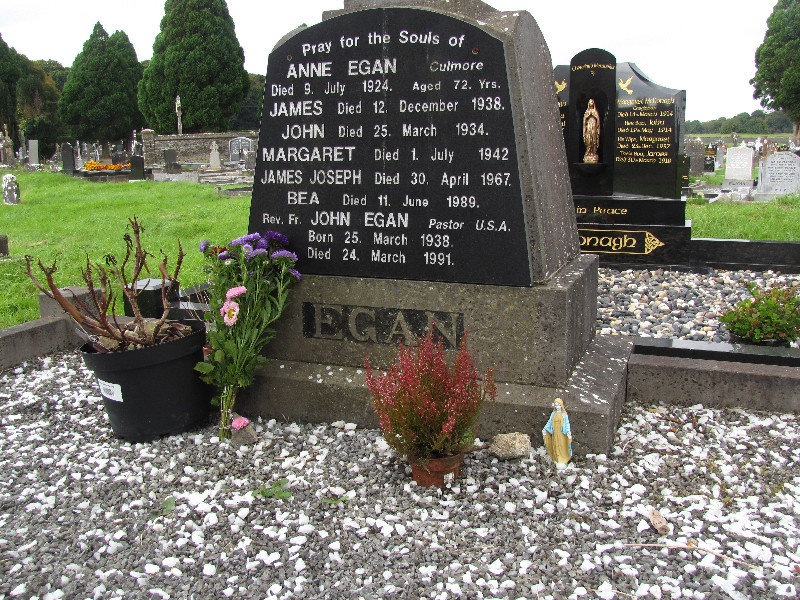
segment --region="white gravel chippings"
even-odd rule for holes
[[[410,478],[410,468],[390,450],[377,431],[354,428],[352,424],[308,425],[255,420],[259,443],[237,449],[217,440],[215,425],[143,445],[114,439],[93,378],[75,352],[38,359],[0,373],[0,599],[287,599],[571,600],[576,599],[674,598],[724,600],[796,598],[800,589],[800,419],[797,415],[626,404],[614,448],[609,455],[591,455],[558,469],[545,454],[538,432],[529,432],[535,446],[527,458],[504,462],[481,449],[466,456],[462,478],[444,490],[419,488]],[[743,297],[744,282],[777,275],[713,271],[711,275],[601,269],[598,331],[714,339],[717,314]],[[647,520],[651,509],[659,510],[670,530],[661,536]]]

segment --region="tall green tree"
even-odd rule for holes
[[[4,124],[8,126],[9,133],[14,140],[15,146],[18,145],[18,130],[16,112],[17,84],[21,74],[19,66],[19,55],[4,42],[0,35],[0,131]]]
[[[224,0],[166,0],[161,29],[153,44],[153,55],[139,86],[139,106],[150,126],[160,133],[173,133],[177,132],[176,96],[180,95],[182,110],[182,124],[184,132],[225,131],[231,116],[238,112],[240,102],[246,96],[249,86],[249,79],[244,67],[244,53],[235,35],[234,24]]]
[[[757,50],[755,58],[756,74],[749,82],[755,86],[754,97],[760,99],[763,106],[783,110],[793,123],[793,134],[796,142],[800,143],[800,0],[778,0],[767,22],[768,28],[763,42]]]
[[[142,75],[142,69],[137,59],[135,51],[126,34],[120,30],[109,36],[98,21],[91,35],[74,61],[59,101],[59,113],[72,139],[107,141],[130,138],[132,130],[141,126],[143,117],[139,111],[136,96],[137,87]]]
[[[259,130],[265,82],[266,78],[264,75],[249,73],[250,87],[248,92],[241,104],[239,111],[230,118],[228,129],[232,131]]]
[[[43,70],[38,61],[31,61],[24,56],[20,56],[19,64],[21,75],[17,85],[17,115],[20,127],[24,132],[27,139],[38,139],[40,156],[44,157],[53,153],[55,144],[64,134],[58,110],[59,91],[53,79]]]
[[[68,77],[70,71],[70,67],[65,67],[55,60],[50,59],[48,60],[38,60],[34,62],[39,66],[52,78],[57,89],[61,93]]]

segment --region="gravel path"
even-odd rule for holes
[[[307,425],[258,422],[259,444],[237,450],[216,441],[214,426],[149,444],[132,444],[112,438],[94,381],[75,352],[32,361],[0,375],[0,598],[77,599],[167,598],[452,599],[680,598],[735,599],[796,597],[800,582],[800,417],[789,415],[626,404],[613,453],[579,460],[565,469],[556,469],[540,448],[524,460],[500,462],[482,449],[467,456],[464,476],[449,490],[425,490],[410,482],[410,469],[395,457],[375,430],[359,430],[350,424]],[[714,337],[707,328],[726,302],[735,302],[752,274],[718,272],[710,277],[671,273],[615,272],[602,269],[598,329],[671,335]],[[670,532],[660,536],[646,521],[650,507],[657,508],[669,523]],[[258,490],[285,490],[287,498],[253,495]],[[620,309],[603,304],[612,293]]]

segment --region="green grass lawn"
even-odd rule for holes
[[[704,200],[688,200],[686,208],[686,218],[692,220],[692,238],[750,239],[755,240],[800,241],[800,195],[779,197],[769,202],[731,202],[721,201],[710,203]]]
[[[142,239],[146,249],[158,257],[164,249],[173,264],[177,255],[177,239],[181,240],[186,255],[180,279],[184,288],[203,281],[198,243],[205,238],[215,243],[224,243],[246,232],[249,214],[250,196],[226,197],[215,194],[212,186],[179,182],[101,183],[86,182],[57,173],[30,173],[15,171],[21,190],[22,204],[17,206],[0,205],[0,233],[8,235],[12,258],[0,259],[0,329],[38,318],[37,291],[26,275],[24,256],[31,255],[50,265],[56,259],[59,268],[56,278],[57,285],[83,285],[80,270],[88,256],[98,262],[107,252],[123,255],[127,218],[135,215],[146,229]],[[687,202],[687,219],[692,219],[692,237],[732,238],[800,241],[800,195],[765,203]]]
[[[250,197],[226,197],[217,195],[212,186],[180,182],[97,183],[84,181],[58,173],[30,173],[15,171],[20,187],[22,204],[15,206],[0,205],[0,233],[8,236],[11,258],[0,260],[0,329],[38,318],[37,291],[26,274],[24,256],[31,255],[49,266],[55,259],[59,268],[55,278],[58,285],[83,285],[80,270],[85,263],[87,254],[96,263],[108,252],[124,257],[124,236],[128,217],[136,216],[144,228],[143,246],[160,260],[162,248],[174,266],[179,238],[185,253],[180,279],[184,287],[203,281],[199,243],[203,238],[221,244],[247,232]],[[159,261],[153,261],[153,269]]]

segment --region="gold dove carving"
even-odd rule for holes
[[[561,93],[566,87],[567,83],[566,79],[561,82],[555,81],[556,91],[557,94]]]
[[[619,86],[622,90],[626,91],[629,95],[633,95],[633,90],[629,89],[628,85],[629,86],[632,80],[633,76],[632,76],[627,79],[627,81],[623,82],[622,78],[619,79]]]

